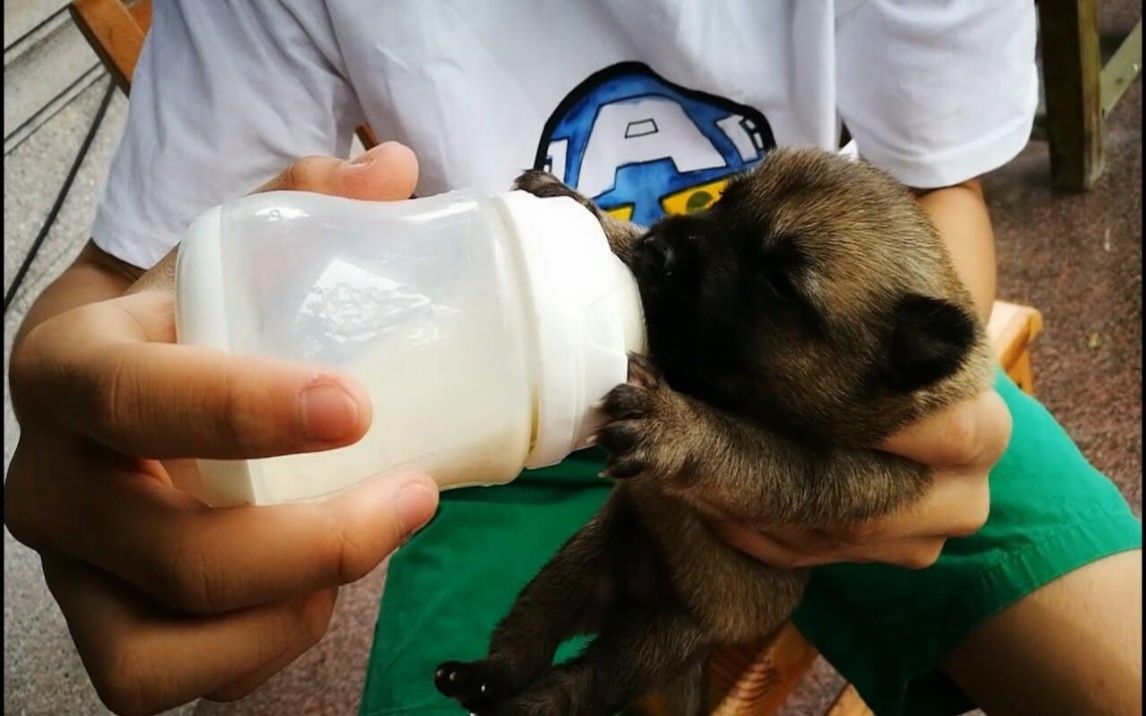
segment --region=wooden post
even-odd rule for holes
[[[1052,184],[1057,188],[1078,192],[1090,190],[1104,169],[1100,78],[1101,74],[1096,0],[1038,0],[1041,52],[1046,100],[1046,127],[1051,159]]]

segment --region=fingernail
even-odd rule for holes
[[[302,417],[305,434],[311,440],[327,442],[341,440],[350,435],[358,423],[358,406],[350,394],[336,384],[323,381],[308,386],[303,392],[301,398]]]
[[[394,498],[394,507],[396,515],[401,523],[405,532],[409,534],[419,529],[428,522],[436,510],[438,502],[438,496],[436,491],[425,483],[418,481],[412,481],[400,487]]]

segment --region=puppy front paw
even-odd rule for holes
[[[574,199],[595,215],[597,215],[597,207],[589,200],[548,172],[534,169],[530,169],[523,172],[514,183],[514,189],[522,190],[541,198],[545,198],[565,196]]]
[[[675,474],[683,464],[686,448],[683,443],[688,422],[688,406],[681,396],[673,391],[648,358],[632,354],[629,359],[628,382],[614,388],[605,398],[603,409],[610,420],[597,431],[596,442],[609,453],[604,476],[620,479],[651,473],[663,476]]]

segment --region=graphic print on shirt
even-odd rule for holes
[[[731,176],[756,164],[777,145],[765,115],[753,108],[668,82],[643,63],[625,61],[596,72],[567,95],[547,121],[536,153],[534,168],[548,171],[589,198],[615,217],[647,225],[666,214],[682,214],[705,209],[717,199]]]

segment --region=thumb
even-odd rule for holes
[[[428,523],[437,510],[439,499],[438,486],[433,479],[425,475],[415,474],[408,477],[397,490],[390,493],[390,505],[395,522],[388,542],[383,549],[387,552],[393,551],[414,533]]]
[[[946,407],[923,417],[880,443],[878,448],[935,468],[991,467],[997,461],[1007,447],[1012,429],[1012,420],[1008,407],[996,390],[987,390],[975,397]]]
[[[310,526],[312,535],[317,535],[313,528],[318,524],[333,519],[336,525],[337,540],[326,540],[327,547],[337,547],[327,550],[321,559],[325,564],[314,581],[306,584],[308,588],[335,586],[356,581],[363,577],[431,520],[438,508],[439,498],[438,485],[427,475],[415,472],[375,478],[345,492],[326,503],[310,506],[327,514]]]
[[[255,193],[280,190],[305,191],[357,199],[385,201],[408,199],[413,194],[418,176],[418,162],[412,150],[397,142],[386,142],[349,161],[327,156],[310,156],[299,160],[258,189]]]
[[[310,544],[326,544],[317,550],[319,559],[308,567],[282,564],[271,567],[271,571],[279,573],[301,570],[292,580],[296,590],[300,584],[310,590],[355,582],[365,576],[427,524],[436,513],[439,502],[439,489],[435,481],[426,474],[406,473],[371,479],[324,503],[306,505],[317,519],[307,524],[305,518],[298,523],[300,532],[310,534],[299,541],[316,540]],[[282,505],[260,510],[289,510],[293,505]],[[321,531],[314,528],[325,523],[325,539],[320,537]],[[315,512],[326,512],[320,518]]]
[[[350,160],[316,155],[302,158],[252,193],[258,193],[283,190],[304,191],[364,200],[389,201],[407,199],[413,195],[419,173],[417,158],[411,149],[397,142],[385,142]],[[176,260],[179,251],[177,245],[130,288],[128,294],[156,288],[169,290],[174,284]]]

